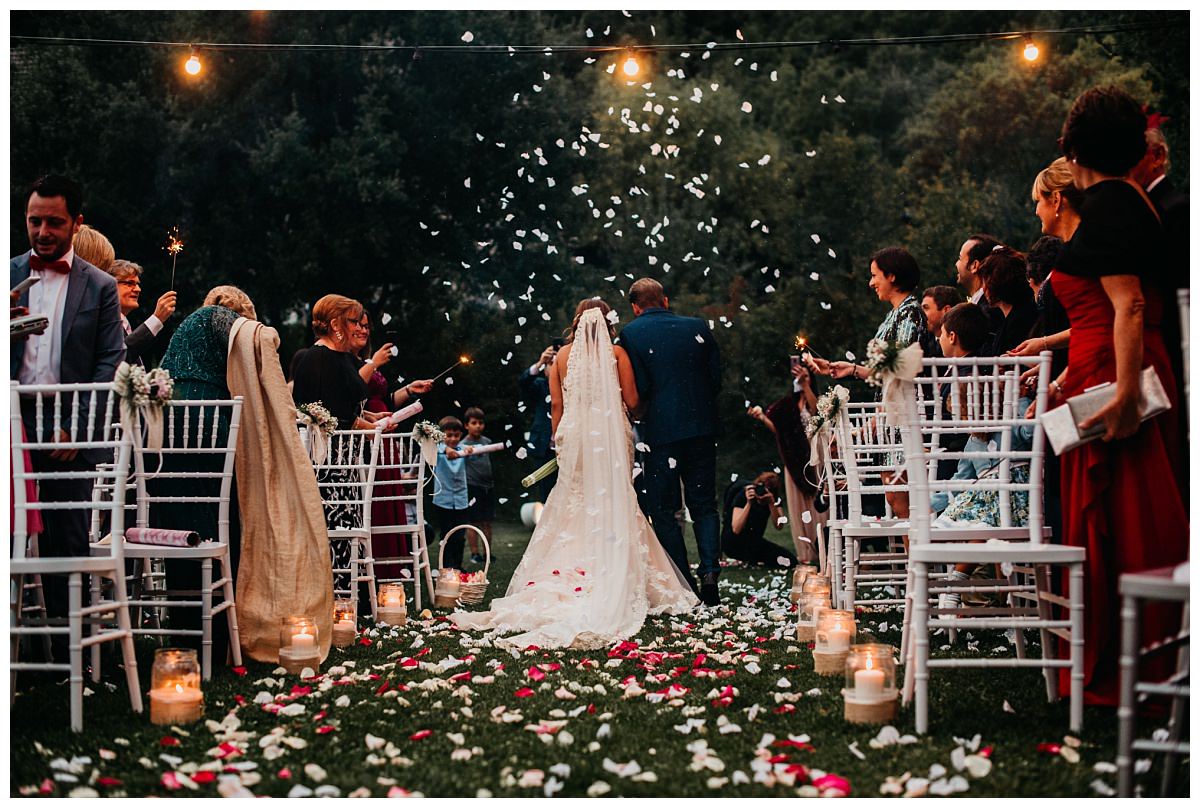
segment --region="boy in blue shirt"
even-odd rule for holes
[[[439,541],[444,542],[446,534],[454,527],[469,522],[467,483],[465,458],[457,449],[464,433],[463,423],[453,415],[441,419],[438,425],[446,439],[437,445],[437,461],[434,469],[435,483],[432,505],[434,521],[439,534]],[[464,537],[460,532],[451,538],[443,553],[443,565],[451,568],[462,569]]]
[[[469,508],[469,522],[483,532],[490,546],[492,542],[492,527],[495,511],[494,483],[490,456],[486,454],[474,454],[472,447],[480,447],[492,444],[492,440],[482,434],[486,426],[484,411],[477,407],[470,407],[464,413],[467,435],[461,442],[465,455]],[[468,537],[472,562],[482,564],[485,559],[480,553],[477,536],[471,531]]]

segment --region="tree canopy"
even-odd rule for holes
[[[1056,157],[1055,139],[1070,102],[1089,85],[1116,83],[1168,116],[1174,178],[1187,187],[1189,134],[1186,12],[632,12],[37,12],[12,12],[12,34],[202,42],[427,45],[461,43],[467,31],[476,44],[643,44],[842,39],[1174,20],[1171,28],[1101,36],[1060,36],[1042,42],[1044,58],[1028,65],[1012,42],[652,52],[635,81],[624,80],[618,54],[500,54],[438,51],[288,51],[201,49],[206,69],[195,79],[180,70],[187,49],[50,45],[14,39],[11,58],[11,252],[28,249],[22,219],[27,184],[43,172],[67,173],[86,185],[85,217],[126,257],[146,266],[144,304],[166,289],[171,261],[163,251],[167,229],[178,225],[185,240],[175,281],[185,313],[216,283],[235,283],[251,294],[261,318],[284,335],[284,362],[308,340],[307,306],[333,291],[360,299],[401,347],[389,376],[431,376],[464,351],[476,360],[428,403],[431,414],[479,404],[491,415],[491,437],[514,440],[528,427],[528,402],[520,402],[515,378],[564,327],[580,298],[600,294],[629,319],[622,297],[634,277],[662,279],[676,309],[711,319],[725,360],[723,465],[746,472],[771,462],[768,437],[742,416],[747,402],[764,404],[787,389],[786,362],[794,335],[804,331],[826,357],[860,351],[886,310],[866,288],[868,255],[884,245],[903,244],[919,259],[923,285],[953,282],[953,262],[964,234],[984,229],[1023,249],[1039,235],[1029,195],[1033,176]]]

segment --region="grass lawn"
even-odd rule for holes
[[[804,785],[826,772],[847,779],[853,796],[877,796],[888,777],[925,778],[935,794],[954,786],[971,796],[1089,796],[1115,788],[1115,713],[1088,709],[1075,762],[1038,744],[1063,744],[1067,731],[1066,704],[1047,705],[1040,672],[1013,670],[933,672],[930,734],[914,742],[872,748],[881,728],[849,725],[842,719],[841,677],[817,677],[808,650],[796,644],[784,573],[728,568],[722,575],[723,607],[680,617],[651,619],[637,637],[637,652],[611,658],[605,651],[529,651],[515,655],[474,635],[455,632],[443,618],[412,620],[402,629],[366,631],[370,644],[332,651],[318,679],[307,681],[272,673],[273,665],[249,663],[243,676],[219,665],[206,689],[208,721],[177,729],[161,728],[130,712],[120,670],[106,668],[103,682],[85,699],[85,732],[77,736],[69,732],[67,688],[48,675],[23,688],[10,711],[10,794],[169,796],[214,796],[239,784],[257,796],[422,794],[426,796],[793,796],[816,792]],[[489,596],[501,596],[529,537],[518,525],[499,525]],[[859,629],[898,646],[900,613],[887,612],[862,616]],[[962,754],[990,749],[991,772],[977,779],[955,769]],[[990,632],[958,640],[977,643],[979,654],[995,653],[1004,640]],[[138,644],[143,690],[148,689],[153,644]],[[894,723],[901,736],[912,732],[912,712],[904,710]],[[1161,762],[1139,780],[1156,794]],[[642,693],[628,696],[620,684],[634,676]],[[655,695],[672,684],[687,690],[677,698]],[[1187,794],[1187,764],[1180,773],[1180,794]]]

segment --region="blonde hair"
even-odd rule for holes
[[[1031,193],[1032,200],[1036,202],[1041,198],[1049,199],[1053,193],[1057,192],[1065,199],[1072,209],[1078,212],[1082,201],[1082,192],[1075,186],[1066,157],[1059,157],[1047,167],[1038,173],[1034,181]]]
[[[139,265],[133,262],[122,259],[115,259],[106,271],[115,278],[121,280],[130,277],[140,277],[143,272],[143,268]]]
[[[256,320],[256,311],[253,303],[247,294],[235,286],[229,285],[221,285],[210,290],[203,301],[204,306],[218,305],[228,308],[249,319]]]
[[[115,251],[110,241],[99,231],[87,225],[81,225],[73,239],[73,247],[76,255],[96,267],[107,272],[113,264],[115,257]]]
[[[327,337],[334,331],[334,323],[339,320],[346,322],[350,320],[359,320],[363,312],[363,306],[358,301],[338,294],[330,294],[322,297],[314,305],[312,311],[312,328],[317,337]]]
[[[615,327],[608,317],[611,307],[599,297],[585,299],[578,304],[571,326],[564,331],[565,342],[573,342],[575,332],[584,313],[591,309],[599,309],[601,314],[605,318],[610,339],[615,341],[616,337]]]

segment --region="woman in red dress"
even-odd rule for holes
[[[1071,326],[1068,367],[1051,385],[1051,406],[1104,382],[1116,383],[1114,400],[1080,426],[1104,425],[1104,437],[1062,454],[1063,543],[1086,548],[1085,599],[1085,699],[1087,704],[1116,706],[1118,702],[1119,611],[1118,582],[1120,574],[1176,564],[1187,558],[1188,523],[1178,482],[1183,449],[1175,418],[1160,416],[1138,423],[1139,371],[1153,366],[1174,407],[1179,406],[1178,391],[1159,329],[1164,304],[1150,279],[1164,269],[1162,227],[1145,192],[1125,177],[1145,152],[1145,117],[1136,101],[1116,88],[1091,88],[1075,101],[1064,124],[1060,143],[1077,186],[1084,191],[1080,225],[1065,249],[1054,282],[1055,293],[1067,311]],[[1146,609],[1141,634],[1147,643],[1166,636],[1177,622],[1169,610]],[[1061,671],[1060,686],[1065,691],[1069,685],[1069,669]]]

